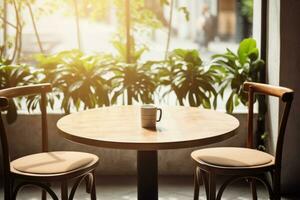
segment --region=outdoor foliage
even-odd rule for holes
[[[219,94],[223,97],[224,91],[229,88],[231,89],[231,93],[227,100],[226,107],[227,112],[232,112],[234,108],[241,103],[246,105],[247,101],[247,94],[243,90],[243,83],[246,81],[257,81],[258,77],[258,73],[261,68],[264,67],[264,61],[259,58],[259,51],[256,45],[256,40],[249,38],[243,40],[240,44],[237,53],[235,53],[228,49],[226,53],[222,54],[218,54],[213,56],[213,62],[212,69],[219,71],[221,77],[220,88]]]
[[[241,2],[241,11],[242,15],[246,18],[249,23],[253,23],[253,6],[254,2],[253,1],[255,0],[244,0],[242,1]]]
[[[214,87],[215,84],[218,80],[218,75],[215,70],[211,69],[205,70],[201,59],[197,50],[191,50],[175,49],[170,53],[166,62],[159,70],[159,75],[161,79],[161,84],[169,87],[169,88],[164,95],[174,92],[180,105],[185,105],[184,100],[188,99],[189,105],[192,106],[202,106],[206,108],[216,107],[217,93]]]
[[[197,50],[192,50],[176,49],[169,53],[167,60],[153,61],[148,61],[144,63],[139,63],[127,64],[122,61],[119,56],[100,54],[93,54],[87,55],[78,50],[66,51],[51,55],[46,55],[40,54],[35,56],[36,66],[20,65],[12,65],[2,60],[0,67],[0,89],[5,88],[36,83],[44,83],[49,82],[52,84],[54,92],[48,98],[49,105],[53,107],[54,103],[58,102],[64,112],[69,113],[72,107],[79,109],[91,108],[116,104],[152,103],[156,100],[161,101],[168,95],[176,94],[175,95],[179,105],[185,105],[208,108],[216,108],[218,97],[226,98],[226,110],[231,113],[237,105],[241,103],[246,105],[247,101],[247,95],[242,91],[242,86],[245,81],[256,81],[258,72],[264,65],[263,61],[259,59],[259,55],[255,40],[249,38],[242,41],[236,54],[228,49],[225,54],[214,55],[211,66],[204,66]],[[28,110],[33,110],[37,108],[39,104],[39,98],[29,96],[26,100]],[[11,109],[7,116],[10,123],[16,119],[16,110],[17,106],[11,102]],[[224,94],[225,90],[229,91],[230,95],[225,97]]]
[[[21,56],[23,45],[23,31],[24,27],[32,24],[37,42],[41,53],[44,53],[43,44],[40,37],[38,28],[36,21],[41,15],[48,15],[57,12],[63,12],[68,16],[72,16],[76,19],[77,37],[78,48],[81,49],[81,43],[80,34],[81,30],[79,17],[93,21],[104,21],[107,23],[111,23],[109,20],[110,11],[115,11],[118,23],[118,29],[115,35],[116,39],[115,40],[123,42],[126,38],[125,29],[125,0],[101,0],[101,3],[97,0],[45,0],[41,1],[31,0],[4,0],[0,7],[0,12],[1,16],[0,23],[2,31],[3,40],[4,40],[0,47],[0,52],[1,58],[6,58],[18,63],[22,61]],[[130,0],[130,28],[132,32],[132,43],[135,43],[135,36],[138,34],[149,34],[154,29],[160,28],[167,25],[163,12],[163,8],[160,4],[159,0]],[[29,14],[31,22],[26,21],[25,14]],[[8,19],[8,13],[11,13],[16,17]],[[188,11],[182,7],[181,11],[187,15]],[[143,45],[143,42],[139,41],[139,45]],[[8,31],[9,28],[13,31]]]
[[[7,62],[0,61],[0,89],[4,89],[6,88],[25,85],[33,83],[34,79],[34,77],[30,71],[29,67],[26,65],[13,65],[6,61]],[[17,106],[14,100],[10,100],[9,103],[8,111],[6,117],[8,123],[11,123],[15,121],[17,117]]]
[[[121,95],[123,96],[123,104],[125,104],[125,97],[127,97],[127,104],[130,105],[132,104],[134,99],[137,102],[142,102],[148,104],[153,102],[154,95],[153,95],[157,85],[154,74],[151,71],[151,65],[135,64],[131,64],[119,63],[114,67],[110,70],[115,74],[111,79],[114,93],[112,99],[113,104],[117,102],[117,98]]]
[[[61,108],[68,114],[72,105],[74,105],[77,110],[83,105],[84,108],[93,108],[97,106],[110,105],[109,98],[110,82],[103,77],[108,73],[109,66],[110,68],[114,61],[107,55],[85,55],[81,52],[77,50],[73,50],[71,51],[65,51],[58,54],[47,56],[41,55],[37,56],[38,66],[39,69],[38,73],[41,73],[42,82],[51,82],[56,91],[65,94],[57,97],[62,99]]]
[[[0,89],[15,86],[50,82],[54,90],[53,94],[49,94],[48,101],[51,108],[58,100],[62,110],[68,114],[74,106],[77,110],[120,103],[125,104],[132,104],[136,102],[147,103],[153,103],[158,96],[160,102],[168,95],[176,95],[178,104],[209,108],[216,108],[218,96],[224,98],[224,91],[231,89],[226,105],[226,110],[231,113],[237,105],[241,103],[245,105],[247,101],[246,95],[242,90],[243,81],[256,81],[258,72],[265,63],[260,59],[255,40],[247,39],[241,42],[237,54],[227,49],[226,53],[213,56],[213,64],[209,66],[204,66],[198,51],[178,49],[169,52],[172,14],[168,23],[163,14],[163,6],[170,6],[170,12],[174,9],[174,0],[130,0],[130,28],[131,34],[127,38],[131,45],[127,46],[125,20],[125,1],[121,0],[108,1],[104,0],[101,5],[97,0],[47,0],[40,2],[33,0],[6,0],[3,5],[7,4],[16,17],[12,23],[7,20],[7,7],[0,8],[0,12],[4,16],[1,20],[1,26],[3,30],[3,44],[0,48]],[[61,10],[76,17],[78,36],[78,45],[80,49],[80,33],[79,17],[94,20],[106,20],[108,10],[111,6],[115,7],[119,28],[112,43],[118,55],[91,54],[87,55],[78,50],[64,51],[51,55],[44,54],[35,19],[42,13],[47,14]],[[169,36],[167,40],[166,56],[164,60],[140,62],[141,55],[149,49],[136,36],[144,33],[148,34],[153,30],[164,26],[169,28]],[[19,64],[22,50],[22,31],[26,23],[23,17],[25,10],[30,15],[41,54],[33,56],[36,62],[35,66]],[[33,110],[37,108],[40,101],[39,97],[29,96],[26,100],[28,110]],[[12,101],[7,117],[9,122],[15,121],[17,105]],[[251,12],[252,1],[244,1],[242,15],[251,17]],[[189,12],[186,7],[181,7],[177,10],[185,15],[187,21],[189,18]],[[7,31],[9,26],[13,31]]]
[[[111,55],[97,54],[86,55],[79,50],[65,51],[51,55],[46,55],[40,54],[35,56],[36,65],[30,67],[24,64],[16,65],[10,64],[10,61],[1,61],[0,66],[0,89],[36,83],[43,83],[50,82],[53,87],[54,93],[49,95],[48,102],[52,108],[56,101],[60,102],[61,108],[64,112],[69,113],[73,105],[77,109],[95,108],[93,107],[106,106],[119,103],[131,105],[135,102],[147,103],[153,103],[157,96],[162,101],[167,95],[175,94],[177,100],[180,105],[185,105],[208,108],[216,108],[218,95],[224,98],[224,90],[230,90],[230,94],[226,101],[226,110],[231,113],[239,103],[246,105],[247,101],[247,95],[242,91],[242,86],[245,81],[256,81],[259,70],[264,66],[264,62],[260,59],[255,40],[249,38],[242,41],[236,54],[228,49],[226,53],[213,56],[213,64],[209,67],[204,66],[197,50],[192,50],[176,49],[169,53],[167,60],[155,61],[148,61],[144,63],[125,64],[119,56],[115,57]],[[16,120],[17,114],[16,110],[19,105],[11,101],[7,117],[7,121],[11,123]],[[38,106],[40,101],[39,97],[29,96],[26,100],[28,110],[35,110]],[[137,53],[136,62],[140,55]]]
[[[117,54],[115,57],[115,59],[121,62],[126,62],[127,60],[127,55],[126,40],[121,37],[116,37],[116,39],[112,41],[112,43],[117,52]],[[144,52],[148,51],[148,49],[146,45],[136,45],[135,41],[133,37],[129,38],[131,39],[130,53],[131,63],[138,63],[139,59],[140,59]]]

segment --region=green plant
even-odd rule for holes
[[[42,82],[51,82],[53,86],[58,93],[63,93],[61,107],[66,113],[70,112],[71,105],[73,104],[77,110],[82,106],[85,108],[93,108],[97,106],[110,105],[109,97],[110,85],[110,81],[106,78],[108,71],[108,67],[114,63],[110,56],[106,55],[85,55],[81,52],[77,50],[70,51],[65,51],[55,55],[49,56],[38,56],[37,59],[39,62],[38,66],[42,71],[43,75]]]
[[[130,13],[131,29],[134,31],[139,31],[141,30],[146,31],[159,28],[162,26],[162,23],[155,14],[153,10],[149,9],[146,5],[145,0],[130,0]],[[125,26],[124,21],[126,13],[123,11],[125,11],[125,7],[126,1],[122,0],[113,0],[114,4],[116,8],[116,15],[119,22],[120,34],[124,33],[125,35]]]
[[[39,78],[39,82],[44,83],[52,83],[52,85],[55,89],[57,85],[57,84],[55,81],[57,73],[56,72],[59,65],[62,64],[64,59],[69,56],[70,52],[71,51],[63,51],[56,54],[50,55],[40,54],[36,54],[34,57],[35,62],[36,60],[35,73]]]
[[[253,4],[254,4],[253,0],[244,0],[242,1],[241,2],[241,12],[242,16],[244,16],[248,22],[249,23],[251,23],[252,25],[253,21]]]
[[[161,84],[165,86],[169,86],[169,90],[165,92],[164,96],[173,92],[174,92],[180,105],[184,105],[184,100],[188,98],[189,106],[202,106],[206,108],[216,107],[217,93],[213,85],[218,81],[218,77],[216,71],[210,68],[206,70],[204,66],[197,50],[190,50],[176,49],[170,53],[165,64],[159,69],[159,73]]]
[[[58,8],[63,8],[66,15],[69,15],[74,12],[74,3],[79,4],[77,5],[78,9],[78,15],[83,18],[95,21],[103,21],[109,16],[109,12],[111,5],[112,7],[112,2],[109,0],[101,0],[101,3],[97,0],[49,0],[52,4],[52,6],[56,6]]]
[[[115,58],[117,60],[120,62],[126,62],[127,60],[127,52],[126,41],[123,40],[122,37],[118,36],[115,40],[112,41],[112,43],[117,52],[117,54]],[[138,63],[138,62],[143,54],[143,53],[147,51],[149,49],[144,45],[136,45],[134,37],[130,37],[131,41],[130,51],[131,59],[131,63]]]
[[[246,81],[257,81],[258,75],[259,70],[264,66],[264,61],[259,58],[259,51],[256,45],[256,40],[249,38],[242,40],[239,46],[237,53],[235,53],[228,49],[226,53],[222,54],[218,54],[213,56],[213,64],[211,68],[215,70],[219,71],[221,78],[219,93],[223,99],[225,89],[232,88],[226,104],[226,110],[231,113],[235,107],[241,103],[246,105],[247,101],[247,94],[243,90],[243,83]]]
[[[33,57],[36,63],[32,70],[32,73],[37,77],[36,82],[37,83],[51,83],[52,85],[53,92],[47,94],[48,103],[53,110],[55,99],[59,100],[61,96],[61,94],[60,96],[61,91],[59,88],[59,84],[56,80],[57,76],[57,69],[59,65],[63,63],[63,59],[69,55],[71,53],[68,51],[63,51],[56,54],[51,55],[39,54],[34,55]],[[32,96],[28,96],[26,100],[27,110],[29,111],[33,111],[38,107],[40,100],[40,96],[38,95],[34,95]]]
[[[155,80],[155,75],[151,71],[151,65],[143,64],[131,64],[119,63],[114,67],[110,70],[115,74],[110,80],[112,84],[114,92],[112,99],[112,103],[116,103],[119,96],[122,95],[123,97],[123,104],[125,104],[125,97],[127,97],[127,104],[130,105],[133,103],[133,100],[148,104],[149,103],[153,103],[153,95],[156,88],[157,84]]]
[[[29,66],[25,65],[14,65],[9,62],[10,61],[0,61],[0,90],[3,89],[11,87],[26,85],[32,83],[35,79],[34,75],[30,72],[30,70]],[[13,123],[17,118],[17,113],[18,103],[17,105],[15,104],[19,102],[18,101],[10,100],[9,102],[9,106],[6,117],[8,123]]]

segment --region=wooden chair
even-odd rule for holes
[[[194,200],[198,200],[199,196],[199,189],[200,181],[203,180],[206,192],[207,199],[211,200],[220,199],[226,187],[231,184],[241,179],[245,179],[249,181],[252,192],[252,198],[257,200],[257,196],[255,182],[262,182],[270,194],[270,199],[280,199],[280,181],[281,171],[282,151],[285,132],[286,127],[294,93],[291,89],[250,82],[244,82],[244,90],[248,92],[249,107],[248,118],[248,128],[247,147],[245,148],[224,147],[220,148],[208,148],[194,151],[191,155],[196,164],[194,188]],[[258,93],[272,96],[279,97],[284,104],[283,114],[282,114],[277,143],[275,156],[254,149],[253,142],[253,112],[254,94]],[[216,175],[228,175],[231,177],[223,183],[216,196]],[[266,174],[270,175],[270,181],[268,181]]]
[[[60,151],[48,152],[48,139],[47,122],[46,103],[47,105],[46,93],[51,91],[51,84],[37,84],[39,85],[26,86],[11,88],[0,90],[0,137],[2,146],[4,175],[4,199],[9,200],[16,199],[19,190],[28,185],[36,186],[42,189],[42,198],[43,200],[47,199],[47,192],[54,200],[58,200],[58,198],[51,188],[50,184],[53,182],[59,182],[61,185],[61,200],[72,200],[79,184],[84,180],[86,181],[87,192],[90,193],[92,200],[96,200],[95,179],[95,169],[98,164],[98,157],[92,154],[80,152]],[[7,140],[7,135],[1,115],[1,111],[4,111],[8,106],[9,99],[22,96],[36,95],[38,94],[42,95],[40,101],[42,128],[42,153],[34,154],[19,158],[11,162],[10,158],[8,141]],[[68,181],[72,179],[75,181],[70,193],[68,191]]]

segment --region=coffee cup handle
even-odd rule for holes
[[[161,113],[159,115],[159,119],[156,121],[159,122],[161,120],[162,116],[162,109],[161,108],[157,108],[157,110]]]

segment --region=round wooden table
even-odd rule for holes
[[[239,121],[234,117],[230,115],[212,110],[198,108],[178,106],[172,106],[162,107],[163,112],[161,121],[157,123],[156,129],[146,129],[141,127],[140,110],[140,106],[114,106],[88,110],[68,115],[61,118],[57,123],[61,135],[69,140],[88,145],[119,149],[132,149],[137,150],[137,166],[138,188],[138,200],[158,200],[158,187],[157,176],[158,172],[157,161],[157,151],[164,149],[174,149],[201,146],[222,141],[233,136],[235,130],[239,125]]]

